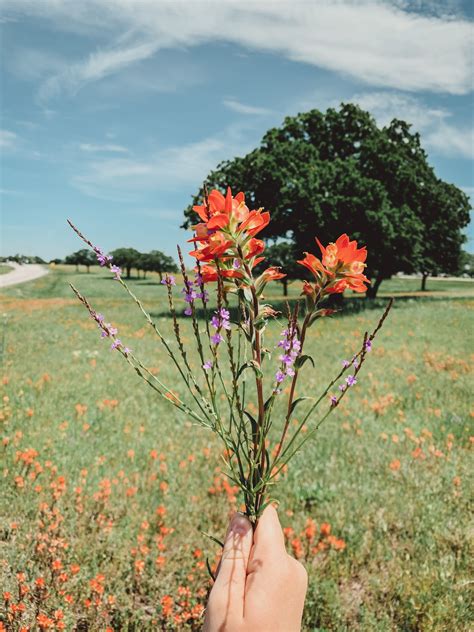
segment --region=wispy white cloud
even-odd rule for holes
[[[469,159],[474,159],[474,128],[459,128],[452,125],[442,124],[437,128],[430,131],[425,137],[426,145],[439,153],[447,156],[462,157]]]
[[[64,88],[73,93],[80,89],[85,84],[99,80],[109,75],[114,74],[125,68],[150,57],[159,48],[157,42],[144,42],[121,48],[117,47],[109,50],[100,50],[89,55],[85,60],[67,67],[59,73],[48,78],[40,87],[38,96],[41,100],[45,101],[60,94]]]
[[[267,108],[248,105],[240,102],[234,99],[224,99],[223,103],[226,107],[235,112],[247,115],[266,115],[271,114],[274,112]]]
[[[436,153],[443,155],[470,158],[474,157],[474,130],[470,128],[464,128],[448,123],[452,113],[445,109],[429,107],[419,98],[410,95],[394,92],[368,92],[354,95],[349,101],[357,103],[363,108],[371,112],[376,119],[379,125],[383,126],[387,124],[394,118],[402,119],[412,124],[414,129],[422,135],[422,144]]]
[[[246,152],[255,144],[255,139],[250,139],[249,135],[244,133],[246,128],[230,126],[218,136],[176,146],[169,147],[138,160],[122,157],[95,160],[85,165],[72,179],[72,184],[84,193],[96,197],[109,197],[111,191],[124,192],[128,195],[146,190],[174,190],[182,186],[192,188],[198,186],[212,169],[221,161]]]
[[[367,84],[413,91],[425,90],[464,94],[472,90],[471,55],[472,24],[461,17],[421,13],[378,0],[342,0],[338,2],[327,0],[281,0],[277,2],[251,2],[247,0],[210,0],[199,2],[142,0],[138,3],[134,0],[92,0],[82,3],[73,3],[62,0],[4,0],[4,13],[13,17],[19,12],[48,19],[64,30],[101,32],[113,43],[48,78],[40,90],[44,100],[56,95],[66,88],[74,92],[87,82],[96,81],[152,56],[160,49],[189,47],[222,40],[248,49],[277,53],[291,60],[313,65],[350,76]]]
[[[124,146],[113,144],[99,144],[81,143],[79,146],[80,149],[85,152],[100,152],[123,153],[128,153],[128,149]]]
[[[7,149],[11,149],[16,146],[19,139],[16,133],[6,130],[1,129],[0,132],[0,148]]]

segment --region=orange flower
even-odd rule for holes
[[[280,268],[275,266],[271,266],[264,271],[262,275],[268,281],[274,280],[278,280],[284,278],[287,274],[279,272]]]
[[[358,248],[356,240],[350,241],[346,233],[337,238],[336,243],[331,243],[325,248],[317,238],[315,239],[322,253],[322,261],[310,253],[305,253],[305,258],[297,262],[309,269],[316,278],[317,284],[322,285],[327,293],[342,293],[346,289],[351,289],[356,292],[365,292],[367,288],[365,284],[370,282],[363,273],[366,266],[365,261],[367,257],[366,247]],[[305,294],[309,294],[309,288],[303,288]]]
[[[216,281],[219,273],[223,278],[231,278],[242,279],[248,274],[248,270],[252,268],[263,259],[257,256],[264,251],[264,241],[255,239],[255,235],[268,225],[271,215],[261,209],[249,211],[245,203],[245,198],[242,192],[233,197],[229,187],[225,197],[218,190],[214,190],[209,194],[206,204],[192,207],[203,221],[193,227],[196,235],[189,241],[195,243],[197,247],[190,254],[198,260],[206,264],[201,271],[204,282]],[[215,264],[218,258],[220,267]]]
[[[320,530],[321,536],[329,536],[331,532],[331,525],[328,523],[322,523],[320,527]]]
[[[252,210],[249,214],[245,221],[239,226],[239,232],[245,231],[250,235],[254,236],[262,230],[269,224],[270,220],[270,216],[269,212],[263,212],[260,210]]]
[[[389,466],[392,471],[397,471],[400,469],[401,465],[401,464],[400,460],[396,459],[392,461]]]

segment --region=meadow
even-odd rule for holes
[[[67,285],[71,280],[119,330],[121,337],[161,379],[179,389],[176,374],[139,312],[107,272],[93,268],[90,274],[59,265],[42,279],[2,290],[2,474],[0,512],[0,580],[4,597],[0,610],[0,630],[62,630],[93,631],[200,630],[210,581],[206,560],[215,569],[220,549],[204,532],[222,538],[230,515],[242,502],[220,469],[221,446],[216,439],[155,397],[118,354],[112,352]],[[418,280],[396,279],[384,283],[373,310],[358,298],[360,308],[322,321],[311,330],[308,350],[316,361],[315,370],[306,362],[299,394],[317,394],[358,346],[365,330],[374,327],[388,295],[399,296],[354,388],[292,463],[275,490],[289,551],[305,564],[310,578],[303,625],[304,631],[466,631],[472,628],[472,462],[474,407],[471,399],[474,352],[473,326],[474,281],[427,280],[429,292],[420,297]],[[171,339],[172,330],[166,315],[165,289],[151,273],[148,278],[131,280],[131,285]],[[283,324],[276,322],[268,326],[267,347],[274,347]],[[281,288],[275,284],[268,299],[281,301]],[[290,294],[294,300],[300,290],[293,283]],[[186,336],[190,323],[180,320]]]

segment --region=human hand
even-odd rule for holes
[[[210,594],[206,610],[204,632],[299,632],[307,587],[307,574],[302,564],[286,553],[283,534],[276,510],[270,505],[264,510],[254,533],[250,521],[242,514],[235,514],[230,523],[226,536],[218,574]]]

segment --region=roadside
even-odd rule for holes
[[[41,264],[23,264],[21,265],[14,262],[7,264],[12,267],[12,271],[5,274],[0,275],[0,288],[22,283],[36,279],[48,274],[49,270]]]

